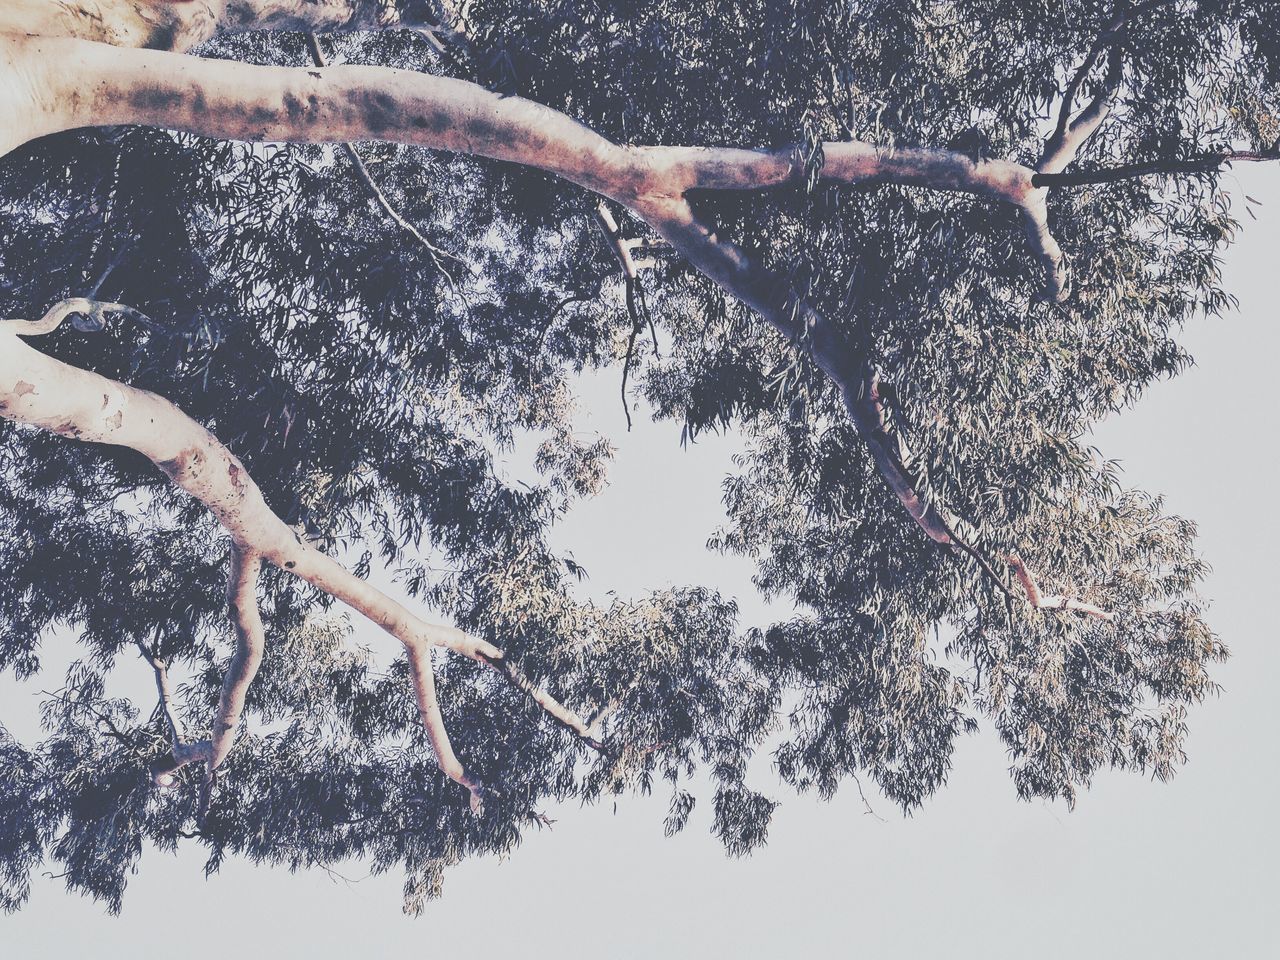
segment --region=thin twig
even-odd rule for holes
[[[371,197],[393,223],[414,239],[431,257],[437,268],[441,270],[451,288],[456,291],[456,281],[443,262],[448,258],[467,269],[467,264],[461,258],[434,245],[412,224],[400,214],[371,175],[366,163],[356,147],[350,141],[341,144],[357,176]],[[317,67],[324,68],[329,65],[315,33],[306,33],[305,38],[310,56]]]
[[[1280,149],[1262,151],[1229,151],[1182,159],[1141,162],[1077,172],[1039,173],[1034,174],[1031,181],[1034,187],[1065,187],[1109,183],[1148,176],[1211,172],[1236,162],[1268,162],[1280,160]]]

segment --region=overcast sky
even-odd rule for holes
[[[447,874],[445,896],[416,921],[400,915],[402,876],[367,878],[358,863],[341,868],[352,884],[316,872],[294,876],[232,860],[206,882],[198,846],[176,857],[146,850],[119,919],[43,878],[23,914],[0,918],[0,952],[7,956],[120,958],[253,956],[326,958],[393,955],[643,958],[830,956],[992,958],[1262,957],[1277,949],[1275,905],[1280,901],[1280,836],[1274,810],[1280,784],[1274,701],[1280,658],[1274,627],[1280,525],[1271,497],[1275,481],[1280,321],[1275,286],[1280,234],[1280,173],[1244,169],[1237,189],[1263,201],[1256,224],[1237,206],[1247,228],[1226,261],[1227,288],[1241,299],[1239,314],[1194,324],[1184,337],[1199,365],[1178,380],[1155,387],[1139,407],[1105,424],[1096,439],[1106,455],[1122,460],[1128,483],[1165,494],[1172,510],[1200,522],[1200,548],[1213,566],[1210,619],[1235,655],[1215,670],[1224,694],[1191,711],[1190,762],[1169,785],[1130,774],[1102,775],[1077,806],[1017,801],[1002,748],[988,729],[961,742],[949,785],[909,820],[872,795],[877,820],[848,789],[826,804],[784,790],[767,848],[746,860],[728,861],[708,831],[708,811],[700,808],[682,837],[662,836],[665,796],[587,809],[560,808],[554,829],[533,835],[509,861],[473,860]],[[723,518],[719,485],[736,444],[714,436],[682,451],[677,426],[642,421],[626,435],[614,381],[591,391],[597,405],[590,424],[613,435],[620,449],[609,490],[565,522],[560,540],[590,570],[592,592],[632,594],[669,583],[703,583],[739,597],[745,625],[770,619],[750,585],[751,565],[708,553],[702,545]],[[0,683],[0,717],[29,714],[36,683]]]

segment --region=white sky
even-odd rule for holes
[[[1273,273],[1280,236],[1280,179],[1274,170],[1241,169],[1239,187],[1265,203],[1245,232],[1226,260],[1227,287],[1241,298],[1239,314],[1193,324],[1185,339],[1199,365],[1178,380],[1156,386],[1138,408],[1105,425],[1096,438],[1104,453],[1123,460],[1128,483],[1166,494],[1170,509],[1200,522],[1200,547],[1215,569],[1205,591],[1214,602],[1210,619],[1235,655],[1215,671],[1225,693],[1191,712],[1190,762],[1169,785],[1128,774],[1103,774],[1076,807],[1017,801],[1002,748],[988,730],[961,742],[950,783],[911,820],[871,797],[884,822],[866,815],[855,790],[825,804],[778,787],[779,808],[767,848],[746,860],[728,861],[710,833],[706,798],[684,834],[670,841],[661,835],[666,795],[593,808],[553,810],[555,829],[532,835],[510,861],[473,860],[447,874],[445,896],[416,921],[401,916],[400,875],[345,884],[318,872],[294,876],[233,861],[206,882],[198,847],[175,858],[147,849],[117,919],[91,901],[66,895],[60,881],[40,879],[24,913],[0,919],[0,954],[10,957],[211,958],[233,954],[318,959],[406,952],[431,955],[634,958],[834,956],[988,958],[1262,957],[1280,949],[1274,927],[1280,836],[1273,808],[1280,782],[1273,696],[1280,665],[1274,627],[1280,522],[1269,495],[1278,463],[1274,435],[1280,329]],[[714,436],[681,451],[678,426],[637,421],[626,435],[614,381],[600,388],[594,421],[620,445],[611,488],[564,524],[562,541],[590,571],[593,591],[633,593],[670,583],[703,583],[739,597],[745,624],[769,619],[749,583],[750,564],[708,553],[702,545],[723,516],[719,485],[736,444]],[[34,685],[0,687],[0,716],[26,710]],[[350,864],[343,871],[354,880],[365,872]]]

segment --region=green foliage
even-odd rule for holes
[[[826,796],[861,775],[909,811],[945,782],[956,739],[985,719],[1007,743],[1019,794],[1069,799],[1107,766],[1169,774],[1181,760],[1186,706],[1213,690],[1205,667],[1226,653],[1200,615],[1193,527],[1120,482],[1085,440],[1090,426],[1189,362],[1175,335],[1185,321],[1229,307],[1217,260],[1237,226],[1214,171],[1054,191],[1050,217],[1075,270],[1072,299],[1048,305],[1013,211],[976,198],[881,184],[697,197],[698,210],[763,257],[872,356],[893,388],[890,410],[925,465],[928,491],[971,521],[992,555],[1018,550],[1052,591],[1084,595],[1118,613],[1114,624],[1012,604],[979,568],[929,542],[883,485],[832,388],[804,356],[675,258],[644,274],[652,313],[669,348],[661,356],[637,341],[638,380],[654,412],[694,438],[705,429],[744,431],[751,446],[725,487],[729,523],[712,545],[758,559],[760,589],[797,605],[792,621],[743,630],[732,603],[693,586],[600,608],[575,595],[576,565],[547,545],[554,522],[603,484],[610,444],[574,435],[572,389],[581,371],[621,365],[630,326],[615,260],[590,223],[595,197],[534,171],[380,145],[360,147],[394,206],[451,257],[437,262],[371,204],[339,150],[221,145],[144,129],[50,137],[0,162],[0,316],[37,316],[54,300],[92,292],[139,307],[155,324],[52,336],[42,350],[170,398],[240,455],[280,515],[365,571],[387,566],[422,604],[506,649],[536,680],[587,715],[612,703],[606,753],[595,757],[485,668],[440,659],[440,697],[463,762],[500,790],[480,820],[436,769],[409,695],[406,663],[377,664],[320,596],[280,575],[265,579],[268,660],[249,697],[249,730],[229,758],[202,831],[212,870],[230,853],[298,869],[354,857],[406,873],[410,908],[439,893],[443,869],[472,854],[510,851],[547,801],[671,788],[670,833],[682,828],[709,778],[716,833],[738,854],[766,839],[774,784],[748,763],[766,744],[785,783]],[[557,107],[614,139],[630,143],[770,146],[856,138],[887,144],[944,146],[977,131],[989,154],[1035,162],[1064,85],[1114,7],[1092,0],[522,2],[477,0],[467,6],[471,50],[437,55],[421,37],[390,34],[337,41],[347,59],[450,73]],[[52,859],[70,884],[115,908],[144,845],[171,848],[192,831],[199,777],[157,794],[145,773],[166,737],[152,706],[107,699],[103,679],[111,669],[144,670],[133,645],[144,639],[189,677],[180,696],[189,729],[208,726],[222,678],[225,548],[213,523],[137,456],[0,426],[0,666],[26,678],[40,671],[41,639],[57,626],[76,633],[84,654],[45,711],[46,740],[21,746],[0,729],[0,907],[20,906],[30,870]],[[1158,5],[1122,34],[1126,74],[1117,112],[1079,159],[1082,167],[1193,156],[1228,146],[1266,150],[1280,134],[1280,7],[1241,1]],[[206,54],[303,65],[299,37],[257,35],[221,41]],[[495,454],[529,431],[541,436],[538,485],[511,484],[494,469]]]

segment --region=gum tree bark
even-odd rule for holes
[[[928,536],[944,546],[957,543],[956,527],[920,496],[908,453],[883,420],[874,370],[824,318],[810,309],[792,311],[775,276],[696,217],[687,199],[691,190],[770,189],[796,182],[805,170],[798,150],[619,146],[557,111],[518,97],[502,97],[469,82],[389,68],[350,66],[302,69],[206,60],[165,50],[130,49],[68,37],[10,37],[0,40],[10,71],[21,78],[6,149],[34,136],[92,125],[136,123],[216,137],[249,141],[346,143],[366,139],[386,140],[538,167],[626,206],[725,290],[749,305],[787,337],[802,342],[840,389],[878,467],[893,492]],[[1012,204],[1022,212],[1032,252],[1045,269],[1047,297],[1062,299],[1069,293],[1064,257],[1047,224],[1047,187],[1035,185],[1036,174],[1062,169],[1103,120],[1116,81],[1113,76],[1106,89],[1073,119],[1065,102],[1066,132],[1051,139],[1037,169],[1009,161],[977,161],[959,152],[924,148],[891,149],[858,142],[824,144],[823,179],[844,183],[891,182],[961,192]],[[189,0],[183,24],[202,23],[204,32],[176,31],[184,41],[223,30],[288,26],[315,30],[385,26],[368,3],[293,4],[262,1],[255,4],[202,4],[219,16],[191,19],[201,0]]]
[[[691,264],[805,350],[840,391],[849,414],[889,489],[923,532],[939,545],[968,554],[1006,591],[1004,579],[973,545],[967,523],[925,497],[913,456],[886,416],[879,373],[853,343],[814,309],[794,307],[780,279],[697,217],[688,199],[693,190],[769,190],[797,183],[806,173],[800,150],[620,146],[561,113],[520,97],[503,97],[466,81],[373,66],[267,67],[198,58],[183,52],[220,33],[279,29],[313,32],[419,27],[467,43],[449,23],[437,23],[427,3],[384,0],[10,0],[0,8],[0,155],[42,135],[88,126],[141,124],[225,139],[341,144],[359,140],[390,141],[538,167],[621,205],[646,222]],[[203,756],[213,770],[226,755],[261,645],[250,571],[260,559],[281,567],[350,604],[400,640],[409,654],[419,709],[443,770],[479,799],[484,789],[458,763],[440,717],[429,653],[435,644],[497,667],[555,718],[596,747],[595,735],[576,713],[535,689],[496,648],[446,627],[427,624],[302,541],[270,511],[244,467],[210,434],[163,399],[51,360],[17,338],[41,333],[41,325],[0,323],[0,415],[72,438],[125,444],[149,456],[178,485],[204,503],[227,528],[237,551],[232,580],[232,610],[242,638],[225,687],[213,738]],[[1103,30],[1066,88],[1054,129],[1036,166],[924,147],[891,149],[863,142],[825,143],[821,179],[841,183],[897,183],[965,193],[1015,207],[1021,212],[1030,253],[1044,269],[1044,296],[1061,302],[1070,292],[1065,258],[1049,227],[1047,197],[1051,187],[1090,181],[1064,171],[1106,120],[1124,74],[1115,40],[1129,19],[1167,0],[1151,0],[1125,9]],[[998,561],[1012,571],[1030,606],[1110,619],[1105,610],[1071,598],[1047,597],[1015,554]],[[1107,66],[1097,94],[1077,112],[1075,99],[1104,56]],[[55,325],[68,313],[102,308],[79,301],[53,310],[43,326]],[[1224,155],[1199,161],[1219,165],[1232,159]],[[1138,176],[1161,170],[1135,169],[1124,174]]]

